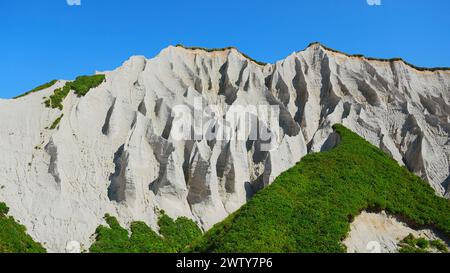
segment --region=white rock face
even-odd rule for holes
[[[428,240],[440,240],[446,244],[445,240],[432,230],[428,229],[415,230],[410,227],[396,218],[392,216],[387,215],[384,211],[380,213],[373,213],[363,211],[351,224],[351,230],[348,236],[342,243],[347,247],[347,253],[395,253],[399,251],[399,247],[398,245],[404,238],[410,234],[412,234],[417,238],[425,238]]]
[[[33,238],[43,243],[49,251],[64,252],[68,243],[75,241],[86,247],[105,213],[115,215],[124,226],[135,220],[142,220],[156,228],[155,208],[164,209],[170,217],[186,216],[196,221],[206,230],[243,205],[254,192],[270,183],[282,172],[291,167],[307,153],[329,149],[335,141],[331,127],[335,123],[341,123],[383,149],[399,162],[429,182],[439,196],[448,194],[450,147],[450,71],[419,71],[399,61],[393,62],[374,61],[333,52],[315,44],[274,64],[258,65],[234,49],[211,52],[173,47],[165,48],[156,58],[132,57],[116,70],[104,72],[107,80],[80,99],[71,92],[65,100],[63,111],[46,108],[42,100],[65,82],[61,81],[48,89],[14,100],[0,100],[0,148],[3,152],[0,158],[0,199],[11,208],[10,214],[24,224]],[[273,142],[276,148],[269,151],[261,150],[263,142],[239,139],[225,140],[177,140],[173,138],[174,109],[182,104],[194,111],[198,99],[203,106],[215,105],[220,118],[231,106],[276,105],[280,110],[279,125],[280,137]],[[62,112],[64,116],[57,130],[46,130]],[[202,115],[193,119],[197,122],[206,119]],[[250,119],[260,119],[260,115],[251,115]]]

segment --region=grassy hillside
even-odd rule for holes
[[[364,209],[384,209],[393,214],[400,216],[414,226],[429,226],[438,228],[450,237],[450,201],[436,196],[431,187],[418,177],[410,173],[395,161],[387,156],[383,152],[343,126],[337,124],[334,128],[341,138],[340,146],[327,152],[312,154],[305,157],[294,167],[280,175],[273,184],[256,194],[246,205],[222,222],[216,225],[201,238],[196,241],[189,250],[193,252],[344,252],[345,248],[341,243],[349,231],[349,222]]]
[[[15,221],[13,217],[7,216],[9,209],[5,204],[0,202],[0,253],[42,253],[46,250],[38,243],[34,242],[32,238],[27,234],[24,226],[19,224]]]

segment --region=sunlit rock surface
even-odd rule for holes
[[[307,153],[330,149],[338,141],[330,128],[334,123],[341,123],[385,151],[400,163],[429,182],[439,196],[448,195],[450,147],[450,71],[420,71],[400,61],[381,61],[349,56],[326,49],[318,44],[313,44],[306,49],[293,54],[275,64],[262,65],[252,61],[235,49],[227,49],[210,52],[170,46],[152,60],[135,55],[114,71],[100,72],[106,75],[106,81],[83,97],[78,97],[71,92],[63,102],[64,110],[46,108],[42,100],[65,83],[61,80],[48,89],[14,100],[0,100],[0,171],[0,199],[11,208],[10,214],[26,226],[30,235],[51,251],[60,252],[75,241],[87,248],[91,242],[91,237],[106,212],[115,215],[124,226],[135,220],[142,220],[156,228],[155,208],[163,209],[171,217],[186,216],[196,221],[205,230],[237,209],[258,190],[272,182],[277,175],[291,167]],[[279,137],[273,140],[273,149],[263,149],[263,141],[247,139],[216,140],[198,139],[177,140],[173,138],[174,109],[182,104],[195,111],[195,100],[203,106],[215,105],[221,115],[225,115],[231,106],[270,105],[279,107],[278,127]],[[65,114],[56,130],[47,129],[61,113]],[[259,115],[250,115],[250,119],[260,120]],[[200,115],[194,122],[202,121],[205,116]]]

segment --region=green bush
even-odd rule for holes
[[[440,240],[433,240],[431,241],[430,242],[430,246],[435,248],[439,251],[443,253],[447,253],[448,251],[448,249],[446,245]]]
[[[88,92],[91,89],[97,87],[102,83],[103,83],[105,79],[105,75],[99,74],[100,75],[87,76],[83,76],[77,77],[75,81],[71,83],[70,84],[71,89],[74,90],[75,94],[80,97],[81,96],[85,96]]]
[[[430,253],[427,250],[416,247],[406,246],[404,246],[399,249],[399,253]]]
[[[54,85],[57,81],[58,80],[53,80],[49,82],[39,86],[25,93],[18,96],[14,97],[14,99],[20,98],[32,93],[40,91],[44,89],[46,89]]]
[[[162,211],[159,219],[161,237],[143,222],[135,222],[131,223],[131,236],[129,236],[128,231],[120,226],[115,217],[106,214],[105,219],[110,227],[99,226],[96,231],[96,240],[89,250],[93,253],[173,253],[182,251],[191,242],[201,235],[201,231],[193,221],[186,218],[178,218],[175,222]]]
[[[427,249],[429,246],[429,241],[424,238],[418,238],[416,242],[417,247],[419,247],[421,249]]]
[[[171,253],[176,251],[166,241],[143,222],[133,222],[131,225],[130,250],[131,253]]]
[[[8,214],[9,210],[9,209],[6,205],[5,203],[0,202],[0,216],[3,216]]]
[[[160,233],[168,242],[173,248],[175,252],[181,251],[193,241],[193,239],[200,237],[202,233],[195,222],[185,217],[181,217],[173,221],[170,217],[163,213],[162,214],[159,219],[158,224],[160,228]]]
[[[64,115],[65,114],[61,114],[61,116],[60,116],[54,121],[50,127],[50,131],[51,130],[57,129],[56,128],[59,124]]]
[[[128,252],[129,246],[129,242],[128,231],[120,226],[116,218],[106,214],[105,216],[105,220],[110,227],[102,226],[97,227],[96,232],[96,242],[90,247],[90,252],[95,253],[101,252],[116,253],[123,253]]]
[[[0,202],[0,253],[41,253],[46,252],[42,245],[34,241],[26,232],[26,228],[22,225],[18,224],[13,217],[7,216],[9,209],[4,203]]]
[[[61,88],[56,89],[52,95],[44,102],[46,107],[57,108],[61,110],[63,109],[62,103],[71,90],[74,90],[75,94],[79,97],[84,96],[88,93],[90,89],[97,87],[105,80],[105,75],[99,74],[100,75],[86,76],[80,76],[76,78],[74,82],[68,82]]]
[[[416,245],[416,239],[413,234],[410,234],[404,238],[401,242],[402,243],[412,247],[415,247]]]
[[[376,147],[341,125],[335,125],[334,129],[340,136],[340,144],[335,148],[326,152],[310,154],[306,156],[294,167],[283,173],[269,186],[260,191],[244,206],[224,221],[216,225],[201,238],[197,240],[188,251],[193,252],[342,252],[346,250],[342,242],[350,230],[349,219],[354,219],[363,209],[384,210],[391,214],[399,216],[418,227],[435,227],[450,236],[450,218],[447,213],[450,209],[450,200],[438,197],[430,186],[418,177],[410,173]]]
[[[442,253],[447,253],[447,250],[448,251],[446,246],[442,241],[438,240],[428,240],[424,238],[416,238],[411,234],[410,234],[404,238],[399,244],[399,252],[402,253],[428,253],[430,252],[430,248],[434,248],[438,251]]]
[[[54,92],[45,102],[46,107],[57,108],[61,110],[63,109],[63,107],[62,103],[66,96],[69,94],[70,90],[70,85],[66,84],[64,87],[56,89]]]

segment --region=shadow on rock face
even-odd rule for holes
[[[124,195],[125,187],[125,177],[124,179],[121,169],[122,171],[122,164],[124,148],[124,145],[123,145],[119,147],[119,149],[115,152],[114,156],[115,172],[111,174],[109,178],[110,182],[111,182],[109,187],[108,188],[108,198],[112,201],[120,202],[125,200],[125,193]]]
[[[339,134],[338,134],[334,132],[332,133],[331,133],[321,148],[321,152],[327,151],[332,149],[338,146],[341,140]]]

